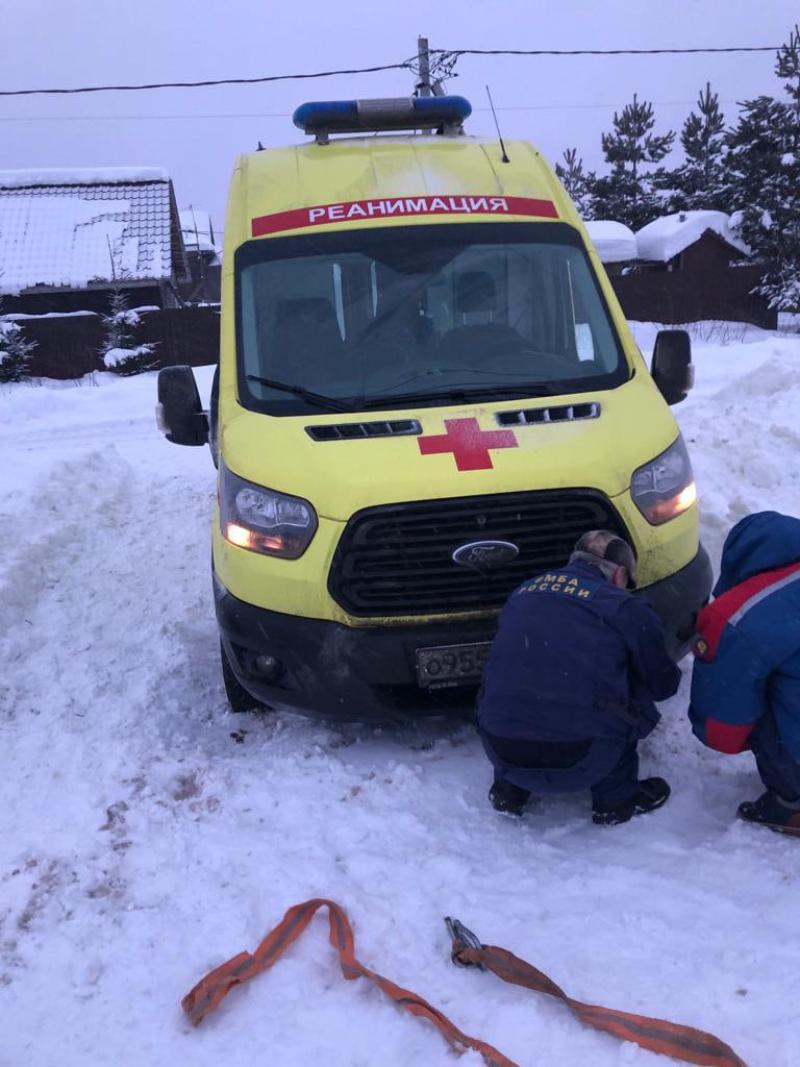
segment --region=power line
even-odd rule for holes
[[[170,82],[129,85],[111,85],[65,88],[47,88],[0,90],[0,97],[14,97],[34,95],[68,95],[118,91],[128,92],[159,89],[211,87],[225,85],[247,85],[296,80],[303,80],[404,69],[414,70],[417,56],[400,62],[369,67],[244,78],[230,78],[185,82]],[[442,64],[466,55],[523,56],[597,56],[758,53],[777,51],[777,46],[733,46],[727,47],[665,48],[651,49],[574,49],[570,50],[538,49],[533,50],[509,49],[430,49],[430,55],[437,57],[437,63]]]
[[[642,55],[706,54],[725,53],[776,52],[779,46],[733,46],[729,47],[665,48],[645,49],[576,49],[572,50],[538,49],[534,50],[510,49],[457,49],[453,50],[431,49],[430,54],[445,57],[468,55],[545,56],[597,56]]]
[[[224,85],[245,85],[284,81],[323,78],[341,75],[364,74],[396,69],[410,69],[410,59],[402,62],[369,67],[359,68],[245,78],[236,78],[216,79],[188,82],[171,82],[129,85],[113,85],[67,88],[40,88],[32,89],[0,90],[0,96],[59,95],[85,94],[112,91],[135,91],[159,89],[208,87]]]
[[[273,119],[288,120],[292,118],[289,112],[193,113],[145,114],[95,114],[83,116],[68,115],[20,116],[0,116],[0,122],[20,123],[37,122],[146,121],[179,120],[254,120]],[[625,104],[617,103],[544,104],[496,106],[495,110],[499,112],[529,112],[563,110],[608,110],[620,108]],[[696,106],[696,100],[672,100],[668,101],[650,101],[656,107],[687,106]],[[472,113],[490,113],[490,109],[486,107],[475,107]],[[718,101],[724,105],[738,103],[733,98]]]

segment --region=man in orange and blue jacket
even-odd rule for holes
[[[766,792],[754,802],[743,802],[737,811],[740,818],[800,837],[800,520],[774,512],[761,512],[742,519],[730,532],[723,548],[720,577],[714,592],[716,599],[700,613],[689,713],[695,735],[708,747],[730,754],[751,750]]]

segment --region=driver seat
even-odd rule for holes
[[[480,325],[493,323],[497,308],[497,296],[494,278],[489,271],[468,271],[457,276],[456,283],[456,294],[455,301],[456,313],[461,317],[461,325]]]
[[[343,344],[333,303],[325,297],[287,299],[279,301],[275,305],[272,335],[269,347],[269,362],[276,375],[290,374],[294,376],[303,366],[310,364],[318,368],[336,372],[343,352]]]
[[[486,352],[504,344],[523,347],[523,339],[513,327],[495,320],[498,310],[497,292],[494,278],[489,271],[466,271],[456,277],[455,294],[455,320],[462,323],[442,336],[439,348],[440,357],[443,361],[452,360],[478,364]]]

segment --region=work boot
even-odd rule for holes
[[[786,800],[773,790],[767,790],[763,795],[753,802],[744,802],[739,806],[737,814],[743,820],[764,825],[775,831],[800,837],[800,798],[793,801]]]
[[[494,809],[503,814],[518,817],[522,815],[524,806],[530,796],[529,792],[502,779],[496,779],[489,792],[489,798]]]
[[[628,821],[634,816],[652,811],[662,806],[670,796],[670,787],[664,779],[657,777],[642,780],[638,781],[638,790],[632,799],[623,804],[608,810],[594,810],[592,818],[594,823],[600,825],[614,825],[623,823]]]

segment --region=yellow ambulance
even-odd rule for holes
[[[159,424],[175,444],[210,444],[218,470],[218,501],[213,520],[213,583],[227,695],[233,708],[287,707],[330,718],[379,722],[470,707],[501,605],[521,581],[564,564],[582,532],[607,527],[628,538],[637,553],[639,590],[662,617],[674,655],[682,654],[712,583],[708,557],[699,543],[696,495],[689,456],[668,405],[682,400],[691,384],[689,340],[682,330],[659,333],[649,372],[575,208],[549,166],[533,146],[464,135],[468,101],[452,97],[305,104],[295,114],[295,123],[314,139],[302,145],[261,151],[240,158],[233,173],[225,231],[220,359],[208,412],[203,411],[190,367],[167,367],[159,376]]]

